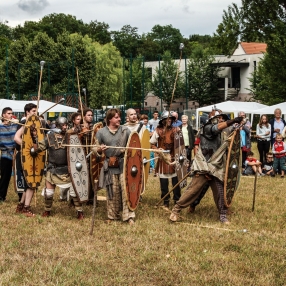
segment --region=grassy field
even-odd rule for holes
[[[104,201],[100,201],[96,213],[95,227],[93,235],[89,235],[91,223],[92,206],[84,207],[86,218],[82,221],[77,221],[74,209],[68,207],[68,202],[58,202],[59,192],[56,192],[52,218],[43,218],[39,215],[43,210],[43,201],[39,191],[37,195],[37,205],[33,202],[33,208],[37,214],[36,218],[29,218],[15,214],[17,197],[11,184],[6,202],[0,205],[0,285],[207,285],[286,285],[286,213],[285,178],[258,178],[255,211],[251,211],[253,192],[254,178],[248,177],[242,178],[239,190],[236,194],[231,209],[232,213],[229,218],[232,224],[226,227],[219,223],[218,214],[213,201],[211,192],[209,190],[194,214],[188,214],[186,209],[182,212],[183,220],[178,223],[169,223],[169,213],[161,208],[154,207],[159,198],[159,179],[152,176],[148,181],[147,189],[136,213],[136,224],[130,227],[127,223],[118,222],[106,225],[106,209]]]

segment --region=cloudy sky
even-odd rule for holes
[[[111,30],[120,30],[122,26],[127,24],[138,28],[139,33],[149,32],[154,25],[170,25],[179,29],[185,38],[192,34],[207,34],[211,35],[216,29],[222,18],[223,10],[227,8],[232,3],[241,4],[241,0],[139,0],[79,0],[75,1],[71,0],[0,0],[0,21],[9,21],[8,25],[13,27],[26,21],[37,21],[46,15],[53,13],[59,13],[70,14],[86,23],[95,20],[109,24]]]

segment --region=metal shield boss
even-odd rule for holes
[[[240,180],[241,172],[240,168],[241,164],[241,153],[240,138],[240,134],[239,130],[235,130],[230,136],[231,136],[226,162],[226,169],[224,181],[224,202],[227,208],[231,205],[233,198],[234,194],[238,188]]]
[[[181,131],[180,131],[176,133],[175,132],[174,141],[174,158],[176,163],[175,166],[176,171],[178,179],[178,181],[181,181],[183,177],[187,174],[188,169],[189,161],[187,157],[187,154],[184,143],[183,135]],[[180,183],[180,187],[183,188],[187,185],[187,179],[185,179]]]
[[[136,209],[139,203],[140,196],[142,189],[144,177],[143,176],[143,165],[142,150],[132,149],[130,148],[141,148],[141,144],[139,136],[136,131],[131,133],[126,147],[130,147],[125,151],[124,161],[123,174],[123,181],[124,181],[123,185],[127,200],[127,203],[130,210],[133,211]]]
[[[86,156],[80,140],[77,134],[67,133],[68,139],[68,145],[72,145],[67,147],[68,165],[71,181],[75,192],[80,202],[84,202],[88,201],[89,180],[87,163],[86,160]]]
[[[21,151],[22,151],[21,158],[23,173],[27,183],[30,188],[34,189],[40,186],[42,178],[44,173],[45,161],[45,156],[46,152],[44,151],[36,154],[35,150],[38,146],[34,146],[33,139],[31,133],[38,137],[37,138],[38,142],[44,140],[45,135],[43,130],[41,129],[42,127],[41,121],[40,121],[38,116],[34,115],[29,117],[25,124],[24,131],[22,138],[22,142]]]

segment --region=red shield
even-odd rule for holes
[[[124,187],[127,199],[128,206],[131,211],[134,211],[137,207],[139,203],[139,200],[142,189],[144,177],[143,179],[143,167],[142,150],[132,149],[133,148],[141,148],[141,144],[139,136],[137,132],[132,132],[130,136],[126,147],[130,147],[125,151],[124,161],[123,178],[124,183]]]

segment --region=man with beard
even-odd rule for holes
[[[210,118],[200,131],[200,143],[198,152],[195,157],[191,168],[194,173],[193,179],[182,196],[177,202],[172,211],[169,219],[175,223],[178,219],[181,209],[185,208],[193,204],[200,195],[203,190],[205,185],[208,184],[212,189],[214,198],[219,214],[219,221],[224,224],[229,224],[227,217],[227,208],[224,203],[224,179],[226,159],[225,154],[228,148],[228,144],[227,141],[223,142],[221,134],[223,130],[236,123],[239,124],[243,119],[242,117],[238,117],[232,120],[228,120],[228,115],[221,113]]]
[[[138,123],[138,120],[136,111],[133,109],[131,108],[127,110],[126,113],[129,120],[128,121],[124,126],[127,126],[131,132],[135,131],[138,132],[140,138],[141,140],[144,130],[146,130],[146,127],[142,122]]]
[[[122,220],[127,222],[131,225],[134,225],[135,212],[129,210],[126,196],[123,184],[123,173],[124,155],[125,149],[120,149],[110,148],[106,146],[126,147],[130,134],[130,130],[125,126],[120,126],[121,118],[119,109],[112,108],[107,111],[106,120],[107,125],[96,133],[97,140],[96,145],[100,145],[100,147],[94,147],[93,150],[95,154],[100,157],[103,152],[105,155],[105,160],[100,174],[99,183],[99,188],[104,188],[107,192],[107,209],[108,223],[112,222],[116,220],[120,220],[120,211],[122,211]]]

